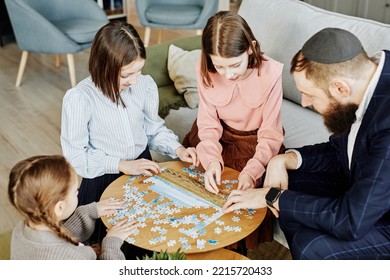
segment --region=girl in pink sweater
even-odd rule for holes
[[[184,141],[183,146],[196,146],[199,159],[205,170],[204,176],[206,189],[214,193],[218,193],[223,167],[227,166],[240,171],[238,189],[243,190],[261,186],[261,179],[265,171],[268,161],[279,152],[283,141],[283,131],[281,119],[282,89],[282,64],[266,56],[261,52],[259,43],[256,39],[247,23],[241,16],[222,10],[209,19],[203,31],[202,40],[202,53],[200,63],[197,67],[198,88],[200,100],[197,119]],[[270,229],[261,240],[266,241],[272,240],[272,225]]]

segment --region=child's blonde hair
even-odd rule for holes
[[[9,176],[8,195],[11,202],[14,206],[24,217],[27,223],[31,222],[35,224],[43,224],[47,226],[60,237],[76,245],[78,244],[78,240],[69,234],[60,221],[57,221],[54,210],[56,203],[65,199],[70,189],[71,184],[77,175],[71,166],[63,156],[56,155],[52,156],[36,156],[28,158],[17,163],[12,169]]]

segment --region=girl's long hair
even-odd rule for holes
[[[115,21],[107,24],[98,31],[92,43],[90,56],[89,59],[89,70],[93,82],[103,93],[106,96],[118,105],[126,106],[120,96],[119,85],[119,77],[121,68],[129,64],[139,58],[146,59],[146,49],[136,29],[130,24],[120,21]]]
[[[65,199],[69,191],[72,181],[75,180],[76,173],[63,156],[36,156],[28,158],[17,163],[12,169],[9,176],[8,195],[11,203],[22,215],[25,219],[26,223],[42,224],[48,227],[60,237],[76,245],[78,244],[78,240],[69,234],[62,224],[56,218],[54,210],[56,203]]]
[[[200,66],[202,81],[205,86],[212,87],[213,85],[210,77],[209,72],[213,73],[217,72],[211,60],[210,55],[215,55],[226,58],[238,57],[250,49],[253,52],[249,56],[248,68],[258,68],[258,75],[260,75],[260,71],[263,60],[266,60],[261,52],[260,45],[253,34],[251,29],[246,21],[238,14],[227,11],[220,11],[210,18],[209,19],[202,33],[202,50]]]

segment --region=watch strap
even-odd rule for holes
[[[265,198],[266,202],[269,207],[274,208],[274,206],[273,205],[280,196],[282,192],[281,189],[282,188],[278,188],[272,187],[268,192]]]
[[[272,208],[274,208],[273,203],[272,201],[268,200],[266,200],[267,205]]]

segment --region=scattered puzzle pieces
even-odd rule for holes
[[[146,242],[153,246],[163,246],[173,248],[180,247],[184,250],[192,250],[192,248],[202,250],[209,246],[214,246],[220,243],[217,237],[222,237],[224,232],[227,233],[241,232],[241,226],[232,226],[233,222],[237,224],[246,219],[253,219],[256,210],[252,209],[236,210],[230,220],[224,220],[219,219],[223,214],[220,207],[225,203],[227,197],[239,180],[223,180],[220,189],[220,195],[215,195],[207,191],[204,187],[204,174],[193,166],[189,166],[189,168],[183,168],[182,172],[164,167],[159,174],[151,177],[138,176],[130,176],[129,179],[123,186],[124,193],[123,198],[126,209],[118,210],[112,215],[106,219],[110,224],[115,224],[124,219],[137,221],[139,226],[126,241],[136,245],[137,238],[143,238],[148,235],[148,239],[141,242]],[[157,191],[154,187],[158,182],[151,179],[156,176],[160,177],[181,188],[185,191],[190,192],[208,201],[212,202],[212,204],[200,205],[189,207],[188,205],[182,206],[176,204],[175,197],[171,197]],[[168,231],[174,229],[183,236],[179,236],[174,240]],[[207,230],[213,234],[213,239],[207,239]],[[196,209],[193,214],[186,214],[189,208]],[[146,228],[149,228],[150,232],[145,233]],[[139,189],[142,185],[142,191]],[[217,207],[212,206],[214,203]],[[147,186],[146,191],[144,186]],[[170,193],[168,189],[167,194]]]

